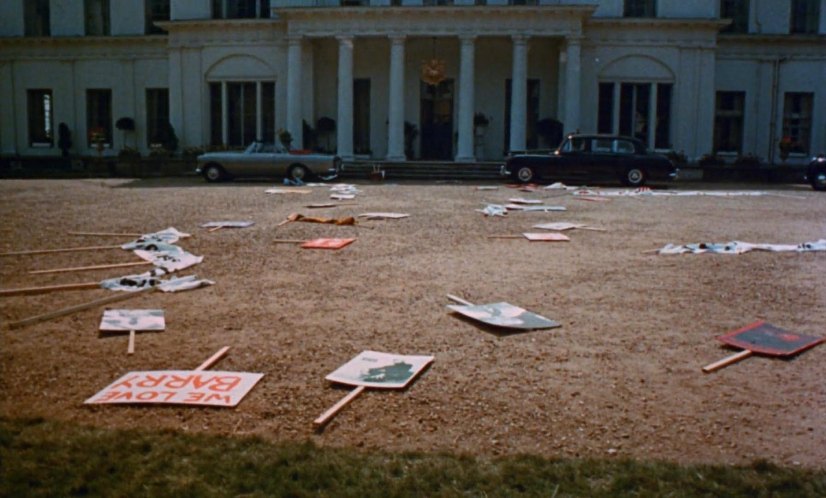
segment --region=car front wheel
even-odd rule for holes
[[[514,178],[518,181],[522,183],[528,183],[534,180],[536,176],[534,169],[532,167],[525,165],[517,166],[514,171]]]
[[[622,178],[622,182],[627,186],[634,187],[638,187],[642,186],[646,183],[647,177],[645,171],[639,168],[633,167],[626,170]]]
[[[309,174],[309,170],[303,165],[299,164],[295,164],[290,167],[288,171],[287,176],[290,180],[297,181],[304,181],[308,178]]]
[[[214,164],[210,164],[205,167],[203,174],[207,182],[217,182],[221,181],[226,177],[223,170],[220,165]]]
[[[822,167],[814,170],[809,176],[809,180],[811,185],[814,190],[819,191],[826,191],[826,167]]]

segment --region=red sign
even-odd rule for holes
[[[302,248],[319,249],[330,249],[335,250],[340,249],[350,244],[356,240],[355,238],[321,238],[305,242],[301,246]]]
[[[758,321],[742,328],[719,337],[719,340],[729,345],[756,353],[775,356],[790,356],[812,347],[824,341],[824,339],[790,332],[763,321]]]
[[[143,404],[150,403],[196,405],[224,407],[235,407],[264,375],[257,373],[245,373],[201,370],[199,371],[157,371],[129,372],[87,400],[84,404]]]

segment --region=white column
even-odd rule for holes
[[[566,57],[567,61],[565,74],[566,86],[565,84],[566,98],[564,128],[567,132],[575,132],[579,130],[580,126],[581,84],[581,42],[580,38],[569,37],[567,40]]]
[[[338,92],[337,153],[343,160],[353,160],[353,38],[348,36],[337,37],[339,43],[338,64]]]
[[[510,128],[510,137],[509,150],[524,150],[526,146],[527,96],[527,37],[521,36],[513,36],[513,53],[511,99]]]
[[[261,141],[265,141],[263,135],[263,87],[261,81],[257,81],[256,84],[256,140]]]
[[[221,108],[222,144],[225,146],[229,144],[229,117],[228,90],[226,81],[221,81]]]
[[[287,61],[288,67],[286,109],[286,128],[290,133],[292,137],[292,148],[299,149],[303,147],[302,142],[303,127],[302,124],[301,108],[302,96],[301,92],[302,50],[302,41],[301,37],[290,37],[288,40],[288,48]]]
[[[621,87],[622,83],[618,81],[614,82],[613,93],[613,102],[612,115],[613,119],[612,128],[611,132],[615,134],[620,134],[620,115]]]
[[[461,45],[460,60],[458,126],[458,148],[455,162],[475,162],[474,151],[474,133],[473,124],[474,118],[475,96],[474,90],[475,84],[474,68],[475,64],[475,36],[461,36],[460,41]]]
[[[405,36],[392,36],[390,39],[391,43],[390,58],[390,74],[388,110],[388,151],[386,159],[390,161],[405,161],[404,112],[404,74],[405,52]]]

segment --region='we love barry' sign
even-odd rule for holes
[[[235,407],[264,375],[259,373],[247,373],[199,370],[193,371],[153,371],[129,372],[87,400],[84,404],[138,404],[151,403]]]

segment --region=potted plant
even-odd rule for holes
[[[474,114],[474,118],[473,122],[474,126],[474,134],[478,136],[484,134],[491,120],[482,112],[478,112]]]
[[[779,142],[778,145],[780,152],[780,156],[781,160],[785,162],[788,158],[791,152],[794,147],[794,143],[791,137],[787,136],[783,136]]]

